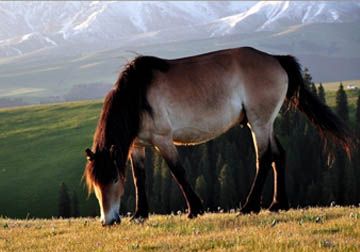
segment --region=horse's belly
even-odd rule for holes
[[[182,119],[178,121],[177,125],[173,125],[173,140],[176,145],[193,145],[203,143],[213,139],[219,136],[224,133],[242,120],[244,116],[240,109],[238,109],[232,113],[228,111],[217,115],[218,116],[203,117],[191,120]]]
[[[215,131],[210,132],[203,129],[188,127],[183,127],[185,128],[176,129],[173,133],[173,140],[176,145],[193,145],[203,143],[215,138],[223,132],[213,132]]]

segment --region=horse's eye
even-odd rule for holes
[[[114,184],[118,182],[118,178],[117,178],[113,180],[113,182]]]

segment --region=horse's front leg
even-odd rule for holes
[[[187,180],[185,170],[180,163],[178,153],[176,148],[172,142],[167,139],[158,139],[157,143],[155,144],[158,149],[165,160],[170,170],[173,177],[176,181],[180,188],[185,198],[187,205],[189,211],[188,218],[194,218],[204,213],[203,206],[200,199],[193,190]]]
[[[130,157],[131,159],[132,171],[135,188],[136,198],[136,203],[135,212],[131,220],[148,219],[148,204],[146,195],[145,182],[145,147],[133,147]]]

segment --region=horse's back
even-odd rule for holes
[[[278,83],[286,81],[286,72],[284,77],[281,67],[274,57],[251,48],[238,48],[219,51],[196,56],[172,60],[166,60],[169,66],[166,72],[159,71],[154,74],[154,78],[148,93],[148,100],[154,111],[153,123],[154,131],[164,132],[168,131],[175,141],[182,144],[204,142],[221,134],[241,121],[244,117],[244,111],[260,109],[265,105],[264,117],[272,117],[272,111],[277,109],[279,101],[286,92],[286,82],[284,92],[284,83]]]

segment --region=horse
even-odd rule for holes
[[[87,160],[84,175],[90,193],[94,191],[99,203],[101,216],[100,220],[103,225],[109,225],[120,222],[119,210],[121,197],[124,191],[126,161],[130,159],[135,187],[136,199],[135,211],[132,220],[148,219],[148,205],[146,196],[144,163],[146,146],[154,146],[165,160],[185,199],[188,210],[188,217],[193,218],[204,213],[202,202],[186,179],[185,171],[180,161],[176,145],[194,145],[204,143],[221,135],[234,126],[247,123],[251,130],[256,153],[256,174],[244,205],[239,212],[243,214],[259,212],[262,189],[269,170],[274,169],[274,193],[270,211],[288,210],[289,206],[285,188],[285,151],[274,132],[274,122],[284,102],[302,111],[317,128],[324,140],[331,139],[342,146],[349,153],[351,142],[351,134],[345,123],[304,86],[301,67],[296,58],[290,55],[272,55],[247,46],[222,50],[179,59],[163,59],[151,56],[138,56],[126,65],[111,90],[106,96],[93,140],[92,149],[85,149]]]

